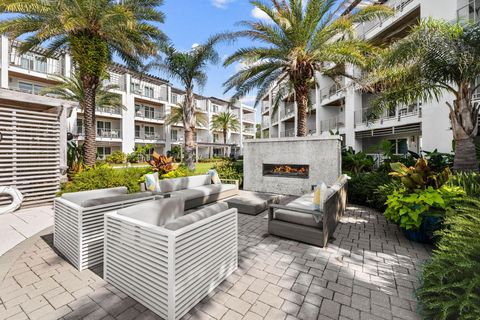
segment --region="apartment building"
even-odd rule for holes
[[[311,90],[312,107],[308,117],[308,129],[310,135],[325,135],[338,134],[342,136],[344,145],[352,147],[356,150],[374,154],[380,153],[380,143],[384,140],[390,140],[394,145],[396,154],[404,154],[407,150],[416,151],[437,149],[442,152],[451,152],[453,139],[448,114],[448,109],[445,102],[451,96],[444,96],[442,101],[425,104],[398,105],[395,110],[386,111],[378,118],[374,118],[370,102],[374,95],[361,91],[350,79],[340,78],[336,81],[317,73],[317,87]],[[377,44],[389,44],[405,36],[410,28],[423,19],[429,17],[454,21],[459,17],[465,19],[478,19],[480,11],[480,1],[454,0],[389,0],[380,2],[395,9],[395,15],[386,19],[363,23],[356,26],[357,35]],[[261,128],[262,137],[276,137],[295,136],[297,124],[295,101],[284,101],[276,108],[272,108],[272,90],[261,102]],[[358,75],[352,67],[346,71]]]
[[[169,81],[153,75],[134,72],[119,64],[114,64],[109,69],[109,78],[104,84],[114,84],[117,88],[113,90],[121,96],[124,108],[96,108],[97,149],[98,157],[103,159],[114,151],[120,150],[128,154],[140,145],[153,145],[156,152],[164,154],[174,145],[183,144],[183,124],[167,125],[166,120],[172,109],[184,100],[184,91],[174,87]],[[240,103],[231,106],[227,101],[218,98],[195,95],[198,113],[203,113],[207,120],[206,125],[196,127],[197,159],[232,153],[242,154],[243,140],[255,138],[255,109]],[[73,65],[70,55],[66,52],[59,52],[55,55],[47,58],[44,49],[37,48],[25,54],[19,54],[18,49],[19,42],[10,40],[2,36],[1,45],[0,86],[9,90],[12,100],[19,92],[30,94],[34,103],[43,88],[54,85],[59,80],[55,76],[72,76]],[[223,134],[211,130],[211,122],[214,115],[227,110],[236,115],[240,123],[239,132],[229,132],[227,141],[223,141]],[[74,139],[81,144],[84,139],[83,112],[78,106],[71,110],[67,120],[67,130],[74,135]]]

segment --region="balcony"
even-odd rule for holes
[[[115,90],[124,91],[126,90],[126,86],[125,75],[120,74],[113,72],[109,72],[109,78],[103,81],[104,86],[109,85],[113,85],[117,87]]]
[[[270,108],[270,102],[268,101],[262,101],[261,104],[261,112],[263,113],[267,112]]]
[[[135,139],[138,140],[160,141],[165,141],[165,135],[161,132],[156,131],[154,132],[147,132],[135,130]]]
[[[253,113],[244,113],[242,118],[243,122],[246,122],[255,123],[255,114]]]
[[[122,134],[121,129],[117,128],[111,129],[103,129],[97,128],[96,136],[97,140],[117,140],[122,138]],[[79,140],[83,140],[85,135],[84,128],[82,127],[76,127],[74,131],[74,135],[78,136]]]
[[[467,5],[465,5],[461,7],[457,10],[457,16],[459,20],[467,21],[476,22],[480,21],[480,1],[478,0],[470,0]]]
[[[161,121],[165,120],[166,116],[165,112],[162,111],[155,108],[150,107],[146,108],[143,106],[139,107],[136,107],[135,116],[135,117],[140,119],[143,120],[154,120]]]
[[[377,123],[382,124],[386,121],[396,120],[401,121],[404,119],[417,116],[418,117],[422,117],[422,112],[421,103],[417,103],[407,106],[399,106],[393,110],[384,110],[381,114],[377,114],[375,109],[371,107],[360,110],[354,113],[355,120],[355,124],[363,124],[369,126]]]
[[[337,116],[329,119],[321,120],[320,123],[320,132],[324,132],[335,131],[345,126],[344,119],[345,118],[341,117]]]
[[[341,84],[337,83],[336,83],[331,86],[327,88],[322,89],[320,92],[320,98],[322,103],[323,103],[327,101],[333,102],[332,101],[342,98],[344,96],[345,88]]]
[[[255,128],[251,127],[244,127],[243,132],[243,133],[250,134],[255,134],[256,132]]]
[[[287,129],[283,131],[280,132],[280,137],[295,137],[295,129],[293,128],[289,129]]]
[[[262,128],[268,128],[270,126],[270,122],[269,119],[262,119],[262,120],[261,124]]]
[[[119,107],[96,107],[96,112],[99,113],[110,115],[114,115],[118,116],[122,114],[122,109]]]
[[[36,48],[30,52],[22,54],[19,53],[18,48],[21,42],[15,41],[11,41],[9,50],[10,54],[10,65],[16,67],[20,68],[29,72],[36,72],[47,75],[55,75],[59,76],[64,74],[64,57],[59,55],[55,57],[45,57],[44,54],[45,49],[41,48]]]
[[[294,103],[285,103],[285,105],[282,109],[281,107],[281,111],[280,115],[282,120],[292,117],[295,115],[295,107]]]
[[[142,97],[151,99],[156,100],[167,101],[167,87],[164,85],[157,85],[148,83],[138,82],[131,82],[131,93],[138,95]]]

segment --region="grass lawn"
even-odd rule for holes
[[[216,163],[214,162],[210,162],[212,163],[196,163],[195,166],[195,175],[205,174],[209,171],[208,170],[215,166]]]

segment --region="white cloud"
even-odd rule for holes
[[[212,5],[216,7],[222,9],[224,9],[232,2],[236,0],[211,0]]]
[[[270,20],[270,17],[263,11],[257,7],[254,7],[251,11],[251,13],[252,17],[253,17],[260,20]]]
[[[191,47],[192,49],[196,48],[201,44],[196,43],[193,43]]]
[[[255,104],[256,96],[252,95],[248,95],[240,99],[242,103],[248,106],[249,106],[253,107]]]

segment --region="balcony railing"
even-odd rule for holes
[[[291,128],[293,129],[288,129],[284,131],[281,131],[280,133],[280,137],[294,137],[295,135],[295,129]]]
[[[267,119],[263,119],[261,123],[262,127],[269,127],[270,125],[270,121]]]
[[[114,115],[121,115],[122,111],[123,110],[119,107],[96,107],[96,112],[99,112]]]
[[[255,134],[256,130],[255,132],[255,128],[254,128],[247,127],[243,129],[243,132],[246,133],[251,134]]]
[[[281,119],[283,119],[291,117],[295,115],[295,108],[294,103],[289,103],[285,104],[284,108],[281,109]]]
[[[476,22],[480,21],[480,1],[478,0],[472,0],[466,5],[465,5],[457,10],[457,16],[459,20],[466,20]]]
[[[131,85],[131,92],[132,94],[136,94],[140,96],[152,99],[167,101],[167,88],[166,86],[156,85],[148,83],[146,83],[142,81],[143,82],[132,82]]]
[[[104,85],[113,85],[117,86],[116,90],[125,91],[126,87],[125,75],[120,74],[113,72],[109,72],[109,78],[103,81]]]
[[[261,104],[261,109],[262,113],[268,110],[269,110],[270,106],[270,102],[268,101],[262,101]]]
[[[165,140],[165,136],[163,133],[159,132],[147,132],[135,130],[135,139],[144,140],[160,141],[164,141]]]
[[[163,120],[166,118],[166,114],[160,110],[154,109],[154,110],[142,108],[140,108],[135,111],[135,117],[147,119],[156,120]]]
[[[18,48],[21,42],[15,41],[10,42],[10,64],[17,67],[21,68],[25,70],[37,72],[46,74],[59,75],[63,75],[64,69],[64,56],[52,57],[46,57],[41,53],[45,49],[38,48],[33,52],[29,52],[22,54],[19,53]]]
[[[121,129],[113,128],[115,129],[105,129],[97,128],[96,132],[96,136],[97,138],[106,139],[121,139],[122,135]],[[85,133],[84,128],[79,126],[75,128],[74,133],[76,135],[81,136],[85,136]]]
[[[322,120],[320,122],[320,132],[326,132],[330,131],[337,130],[340,128],[345,126],[344,120],[343,117],[337,117],[339,116],[328,119]]]
[[[389,0],[382,4],[394,9],[395,13],[394,16],[389,17],[380,19],[377,19],[365,22],[360,23],[356,28],[357,34],[365,39],[367,33],[368,33],[377,27],[382,26],[384,23],[401,15],[407,5],[414,0]]]
[[[243,121],[251,122],[255,122],[255,114],[253,113],[247,113],[249,114],[244,114],[243,117]]]
[[[377,113],[375,109],[371,107],[360,110],[354,113],[355,120],[355,124],[365,124],[369,125],[377,122],[382,123],[386,120],[390,120],[397,119],[397,121],[401,121],[404,118],[415,116],[422,117],[422,112],[421,103],[418,103],[407,106],[399,106],[395,109],[391,110],[386,110],[379,114]]]
[[[345,89],[341,84],[336,83],[331,86],[327,88],[325,88],[320,91],[320,95],[321,101],[327,100],[331,98],[344,92],[344,88]]]

